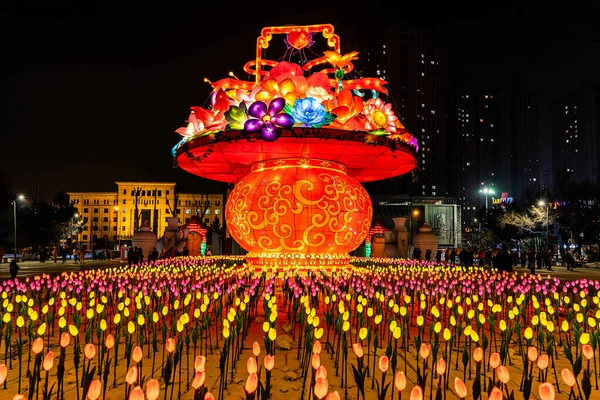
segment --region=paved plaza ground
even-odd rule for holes
[[[99,261],[88,260],[82,265],[69,260],[63,265],[60,260],[55,263],[53,261],[42,263],[38,261],[27,261],[19,263],[20,269],[18,277],[24,278],[31,277],[45,273],[53,275],[65,272],[76,272],[87,269],[104,268],[121,265],[126,265],[126,261],[119,260]],[[600,280],[600,264],[592,264],[588,267],[582,267],[578,268],[573,271],[568,271],[565,267],[558,265],[553,266],[552,271],[542,270],[538,270],[535,272],[544,276],[557,277],[562,280],[593,279]],[[8,269],[9,263],[0,264],[0,279],[10,278],[10,274]],[[517,266],[513,269],[522,274],[530,273],[528,269]]]

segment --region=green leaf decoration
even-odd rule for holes
[[[225,118],[228,122],[226,129],[230,131],[231,130],[244,130],[244,125],[248,118],[247,117],[245,109],[245,104],[243,107],[239,107],[233,106],[225,113]]]
[[[283,110],[283,113],[287,114],[291,116],[293,116],[293,112],[294,110],[292,105],[286,103]]]
[[[390,135],[390,133],[384,130],[375,130],[368,132],[368,133],[375,136],[383,136]]]

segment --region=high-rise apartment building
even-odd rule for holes
[[[444,195],[448,192],[447,166],[446,105],[442,76],[441,55],[427,38],[422,30],[410,30],[404,31],[392,29],[382,32],[378,32],[373,36],[365,32],[358,33],[353,30],[341,34],[344,39],[348,38],[351,43],[349,47],[359,50],[359,59],[355,63],[357,74],[365,76],[376,76],[388,81],[389,100],[395,107],[401,121],[408,131],[418,139],[420,149],[418,154],[417,167],[412,176],[417,184],[412,194],[429,196]],[[400,189],[405,191],[409,188],[405,185]],[[397,189],[392,183],[389,187]]]
[[[199,216],[204,223],[209,224],[216,218],[222,225],[224,208],[223,200],[221,194],[191,193],[175,193],[176,182],[117,182],[117,192],[68,192],[71,204],[75,206],[77,215],[74,220],[81,221],[84,229],[79,235],[72,238],[89,249],[100,239],[113,243],[125,240],[130,240],[137,229],[146,222],[159,237],[164,231],[167,226],[167,217],[178,216],[180,224],[185,224],[194,216]]]
[[[554,187],[566,181],[576,182],[597,181],[600,177],[600,156],[599,158],[600,121],[598,117],[600,112],[600,84],[585,81],[578,89],[561,94],[555,97],[552,102],[552,161],[551,168]]]

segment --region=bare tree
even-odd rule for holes
[[[541,233],[540,228],[545,227],[554,223],[554,217],[547,214],[546,208],[532,207],[525,212],[521,213],[513,211],[509,211],[509,212],[500,216],[497,221],[501,228],[504,228],[506,225],[515,227],[524,232],[535,233]]]

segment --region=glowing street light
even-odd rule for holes
[[[412,210],[410,218],[410,242],[412,245],[413,231],[413,217],[416,218],[418,217],[420,213],[418,209],[413,209],[415,210]]]
[[[13,200],[12,205],[13,203],[14,215],[13,219],[14,221],[14,258],[16,261],[17,255],[17,200],[22,201],[26,198],[22,195],[18,195],[16,199]]]
[[[481,193],[485,195],[486,212],[487,214],[488,206],[488,194],[491,195],[495,194],[494,190],[492,188],[484,187],[478,191]]]

